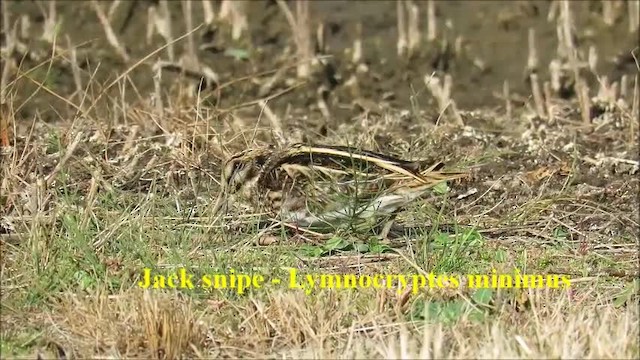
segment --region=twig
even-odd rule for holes
[[[444,77],[444,81],[442,86],[440,79],[434,76],[425,76],[424,82],[430,92],[435,98],[438,104],[441,115],[448,108],[457,125],[464,126],[463,120],[457,109],[455,102],[450,97],[451,93],[452,81],[451,75],[447,74]]]
[[[287,144],[287,140],[282,129],[282,125],[280,120],[270,108],[265,100],[260,100],[258,103],[267,118],[270,122],[272,126],[274,137],[279,146],[283,146]]]
[[[81,70],[78,64],[77,59],[77,53],[76,48],[72,45],[70,37],[66,35],[67,46],[69,50],[71,68],[75,86],[76,86],[76,91],[80,100],[83,98],[84,89],[82,85]]]
[[[73,140],[69,146],[68,146],[65,154],[56,165],[52,171],[45,179],[45,184],[47,188],[50,187],[56,176],[60,171],[66,164],[73,154],[73,153],[81,140],[83,136],[83,132],[78,132]]]
[[[188,65],[184,65],[177,63],[169,61],[159,61],[155,64],[161,68],[161,69],[180,73],[188,77],[198,81],[204,78],[208,84],[219,84],[219,75],[212,70],[207,66],[198,64],[196,69]]]
[[[161,85],[162,73],[162,65],[159,59],[154,66],[153,69],[154,74],[153,78],[154,86],[154,94],[153,99],[156,111],[156,114],[159,119],[164,119],[164,107],[162,97],[162,89]]]
[[[173,40],[169,43],[163,46],[156,49],[129,67],[126,71],[122,73],[115,79],[107,85],[93,101],[85,113],[87,113],[91,110],[97,105],[99,100],[104,96],[111,87],[121,81],[125,77],[132,71],[139,66],[172,44],[181,40],[188,36],[189,34],[195,32],[202,26],[198,26],[198,27],[179,37]]]

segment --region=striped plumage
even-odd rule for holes
[[[264,210],[273,217],[289,224],[304,228],[328,225],[334,226],[343,221],[364,220],[391,214],[421,196],[438,183],[463,177],[463,173],[448,173],[440,171],[445,164],[439,163],[430,165],[423,161],[408,161],[372,152],[349,147],[297,144],[281,149],[267,148],[246,150],[233,156],[226,162],[222,172],[222,189],[214,210],[216,214],[225,207],[229,196],[251,205],[257,211]]]

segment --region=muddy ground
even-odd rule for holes
[[[548,80],[548,63],[556,55],[557,42],[555,21],[547,20],[551,1],[518,1],[436,2],[437,44],[423,44],[409,60],[396,55],[397,31],[396,4],[392,1],[320,1],[311,3],[314,33],[318,23],[324,23],[326,45],[323,54],[330,56],[327,68],[312,81],[294,91],[277,98],[274,107],[281,108],[288,104],[294,109],[303,108],[308,116],[320,115],[315,103],[318,84],[326,83],[330,91],[327,95],[335,124],[347,121],[354,113],[346,110],[356,101],[380,103],[393,108],[406,109],[416,104],[425,109],[434,105],[425,88],[423,77],[435,71],[450,73],[453,78],[452,96],[462,109],[494,108],[505,104],[500,98],[504,81],[509,81],[513,98],[526,101],[531,92],[526,79],[528,29],[535,29],[541,80]],[[287,47],[292,47],[291,31],[275,1],[249,1],[249,35],[238,42],[231,42],[226,24],[204,27],[195,34],[196,45],[212,44],[209,50],[198,50],[198,59],[217,73],[221,84],[275,70],[292,63]],[[106,40],[104,32],[88,2],[58,1],[56,7],[59,23],[58,47],[68,48],[68,41],[78,48],[78,60],[83,71],[83,84],[91,78],[101,84],[113,80],[129,66],[122,63]],[[602,4],[598,0],[572,3],[578,31],[576,41],[583,53],[593,45],[598,51],[598,75],[608,77],[610,81],[619,81],[623,74],[634,74],[636,67],[630,53],[638,39],[628,31],[626,3],[619,3],[615,25],[607,27],[602,20]],[[146,42],[147,12],[154,2],[138,0],[125,3],[114,12],[111,23],[116,35],[126,47],[132,59],[140,59],[165,43],[157,33],[150,42]],[[9,2],[7,4],[15,22],[17,15],[28,17],[32,25],[24,41],[41,62],[46,58],[51,46],[38,40],[48,7],[46,2]],[[48,76],[42,68],[31,75],[45,83],[59,96],[69,95],[75,90],[68,62],[55,62]],[[261,97],[255,83],[245,80],[223,88],[215,96],[218,107],[224,109]],[[40,91],[39,97],[21,109],[21,118],[30,119],[36,111],[48,120],[64,117],[64,102]],[[362,25],[363,61],[370,71],[358,75],[360,92],[346,90],[345,82],[357,71],[348,54],[356,37],[358,24]],[[128,74],[140,95],[153,90],[151,66],[140,66]],[[170,2],[173,37],[186,33],[180,2]],[[36,85],[26,82],[16,89],[19,100],[32,93]],[[203,12],[194,3],[193,21],[195,26],[203,22]],[[247,51],[249,58],[239,59],[224,53],[236,49]],[[426,28],[426,2],[417,2],[421,9],[421,28]],[[35,66],[39,61],[22,58],[24,70]],[[163,83],[168,92],[174,79],[169,73]],[[461,53],[453,53],[457,38],[462,40]],[[176,44],[176,53],[180,54],[186,46],[186,41]],[[592,86],[598,82],[594,75],[587,78]],[[138,95],[128,91],[127,96],[134,101]],[[271,93],[287,87],[279,83]]]

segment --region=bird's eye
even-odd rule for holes
[[[239,172],[239,170],[241,170],[243,164],[240,162],[235,162],[233,165],[231,172],[231,175],[233,175]]]
[[[238,178],[241,172],[245,165],[240,161],[234,161],[228,164],[225,170],[225,176],[226,174],[225,182],[229,187],[232,192],[236,190],[237,187],[240,182]]]

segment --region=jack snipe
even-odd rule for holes
[[[225,210],[229,200],[243,200],[257,211],[264,210],[271,216],[295,227],[303,228],[335,226],[342,221],[363,220],[392,215],[401,208],[422,195],[438,183],[463,177],[464,173],[442,172],[443,163],[431,165],[423,161],[407,161],[376,153],[348,147],[297,144],[281,149],[268,148],[244,150],[227,160],[222,170],[222,189],[214,209],[216,215]]]

